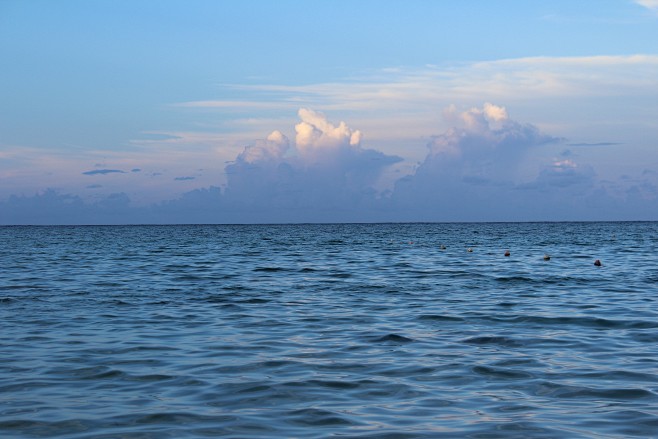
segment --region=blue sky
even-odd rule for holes
[[[317,1],[73,1],[1,0],[0,9],[0,223],[271,222],[334,221],[658,220],[658,0],[547,1]]]

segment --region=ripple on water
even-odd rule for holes
[[[654,279],[658,255],[653,253],[658,223],[540,223],[532,224],[397,224],[361,225],[55,227],[0,228],[1,241],[11,243],[0,256],[6,280],[0,287],[0,436],[9,437],[113,438],[118,437],[391,437],[652,437],[658,429],[658,334]],[[593,268],[593,257],[602,259],[604,267]]]
[[[589,387],[585,386],[571,385],[548,381],[541,381],[530,386],[530,390],[534,395],[562,399],[579,399],[599,401],[600,400],[616,401],[637,400],[650,400],[654,401],[658,400],[657,395],[653,392],[649,390],[641,388],[619,388],[615,387],[607,388]]]
[[[381,336],[373,336],[368,338],[368,341],[375,343],[386,343],[388,342],[397,344],[402,343],[410,343],[414,341],[413,339],[400,335],[393,333]]]

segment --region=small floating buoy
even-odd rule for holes
[[[594,263],[595,266],[602,266],[601,261],[598,259],[596,259]]]
[[[549,255],[547,254],[546,253],[543,257],[544,260],[547,261],[551,259]]]
[[[441,250],[445,250],[446,249],[445,245],[441,245],[440,248]]]
[[[473,252],[473,250],[470,246],[468,249],[467,247],[467,252]]]
[[[510,255],[510,251],[508,250],[506,250],[504,254],[505,257],[509,257]]]

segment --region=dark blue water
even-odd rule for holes
[[[419,437],[647,437],[658,435],[658,223],[551,223],[547,224],[410,224],[364,225],[25,227],[0,227],[0,436],[4,438],[51,437],[83,438],[292,437],[414,438]]]

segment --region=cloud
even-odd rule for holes
[[[266,140],[259,140],[253,145],[245,148],[243,152],[239,154],[236,160],[239,162],[250,163],[260,163],[265,165],[269,163],[278,163],[283,157],[288,150],[290,146],[288,138],[279,131],[278,130],[272,132],[267,138]]]
[[[261,84],[257,85],[227,84],[222,86],[228,94],[237,91],[244,95],[244,100],[222,100],[182,103],[177,105],[191,107],[202,106],[220,111],[233,111],[247,106],[256,111],[260,109],[289,111],[292,105],[311,105],[336,111],[370,111],[379,116],[385,111],[394,110],[403,113],[434,105],[438,102],[454,102],[495,100],[536,102],[538,98],[641,95],[657,84],[658,55],[624,55],[565,57],[552,57],[546,56],[515,58],[450,65],[430,65],[419,68],[384,69],[359,77],[333,82],[298,85]]]
[[[128,196],[123,193],[114,193],[93,203],[86,202],[81,198],[75,195],[61,193],[54,189],[50,188],[30,196],[12,196],[7,200],[0,203],[0,224],[115,224],[140,222],[138,218],[143,217],[141,209],[132,207]]]
[[[658,11],[658,0],[635,0],[634,2],[637,4],[654,11]]]
[[[287,211],[290,218],[302,218],[308,220],[328,220],[338,212],[353,211],[372,203],[377,194],[373,187],[385,168],[400,161],[400,157],[390,155],[371,149],[361,147],[361,132],[347,126],[344,121],[334,125],[321,113],[302,108],[298,113],[300,121],[295,127],[296,135],[294,144],[279,131],[272,132],[267,138],[247,147],[226,167],[227,179],[225,202],[231,205],[251,210],[255,216],[269,210],[279,218],[284,218]]]
[[[551,165],[542,170],[536,180],[530,184],[523,186],[526,188],[532,188],[545,190],[552,187],[565,188],[576,186],[587,187],[593,186],[594,178],[596,174],[591,166],[581,166],[569,159],[554,161]]]
[[[474,107],[452,105],[436,113],[445,119],[432,130],[437,134],[426,138],[426,154],[410,172],[397,180],[389,192],[376,191],[377,181],[402,158],[363,146],[372,133],[353,128],[351,123],[333,121],[323,113],[306,108],[299,109],[294,123],[294,138],[277,130],[237,151],[225,165],[227,180],[223,188],[215,184],[178,195],[174,199],[144,206],[134,204],[129,195],[117,186],[107,186],[108,194],[87,190],[86,199],[51,189],[30,196],[12,197],[0,204],[0,224],[47,223],[65,224],[162,223],[225,223],[431,221],[583,220],[592,219],[658,219],[658,174],[648,170],[651,163],[643,164],[644,172],[621,179],[601,179],[594,168],[582,157],[563,147],[565,139],[551,135],[536,125],[516,120],[506,106],[486,102]],[[518,172],[527,156],[542,157],[532,172]],[[160,178],[179,188],[187,184],[171,182],[195,179],[179,171],[181,177]],[[117,169],[96,169],[88,175],[124,172]],[[572,146],[603,146],[613,142],[598,142]],[[123,163],[128,170],[140,161]],[[205,185],[200,177],[189,185]],[[131,174],[117,180],[142,178]],[[89,184],[88,189],[101,188]]]
[[[505,108],[486,102],[482,108],[473,108],[459,113],[454,105],[444,110],[444,118],[454,126],[442,134],[434,136],[428,144],[429,153],[421,166],[420,171],[431,168],[446,173],[483,178],[509,179],[514,167],[527,149],[541,145],[558,142],[563,139],[542,134],[536,126],[515,121],[509,118]]]
[[[150,223],[170,223],[179,224],[192,223],[201,224],[224,223],[245,223],[245,218],[244,213],[229,209],[224,206],[221,188],[214,186],[207,188],[201,188],[190,191],[183,194],[177,199],[162,202],[150,207],[148,217]]]
[[[133,173],[136,173],[141,172],[141,169],[139,168],[135,168],[131,169],[132,174]]]
[[[314,152],[323,151],[327,151],[332,152],[340,148],[358,147],[361,140],[361,134],[359,130],[353,131],[342,121],[337,127],[327,121],[326,117],[320,113],[305,108],[301,108],[298,113],[302,121],[295,126],[296,136],[296,145],[301,155],[308,160],[308,156],[313,155]]]
[[[96,170],[92,170],[81,173],[84,175],[105,175],[113,173],[125,173],[125,171],[114,169],[94,169]]]
[[[512,207],[517,205],[515,189],[519,184],[517,173],[519,164],[529,150],[549,144],[562,142],[563,139],[542,133],[536,126],[511,119],[504,107],[485,102],[481,108],[473,108],[461,112],[453,105],[444,110],[444,118],[453,126],[443,133],[432,137],[427,146],[429,151],[414,173],[401,179],[396,184],[391,197],[392,209],[408,212],[408,218],[421,217],[426,220],[466,220],[475,221],[486,216],[493,218],[509,218]]]
[[[571,143],[567,144],[568,146],[585,147],[594,146],[592,147],[603,146],[614,146],[621,145],[624,143],[616,142],[598,142],[594,143]]]
[[[128,195],[122,192],[123,193],[113,193],[104,198],[97,203],[97,206],[105,210],[111,211],[115,211],[125,209],[128,207],[131,201]]]
[[[235,109],[281,109],[282,104],[280,101],[274,102],[251,101],[229,100],[205,100],[203,101],[194,101],[172,104],[173,107],[194,108],[201,108],[210,109],[217,108],[222,109],[226,108]],[[294,108],[299,103],[289,102],[285,106],[289,108]]]
[[[278,84],[220,84],[217,99],[174,104],[176,109],[195,119],[195,128],[160,133],[174,138],[149,144],[170,148],[166,157],[173,157],[174,151],[188,151],[210,144],[223,160],[231,160],[253,139],[277,129],[291,140],[290,154],[312,156],[317,153],[312,147],[304,148],[304,139],[310,140],[320,131],[324,132],[324,141],[336,141],[327,130],[318,129],[311,113],[295,120],[290,109],[303,107],[349,118],[349,124],[368,136],[362,145],[369,143],[389,155],[403,156],[404,161],[394,167],[406,174],[425,157],[427,134],[446,132],[453,124],[435,110],[456,102],[463,108],[475,106],[488,113],[489,123],[496,124],[495,118],[506,117],[481,107],[482,102],[505,103],[508,110],[536,122],[538,128],[579,141],[614,138],[624,133],[623,144],[643,147],[656,133],[654,101],[658,98],[658,55],[634,54],[630,55],[561,57],[542,56],[432,65],[418,67],[371,70],[355,76],[329,82],[284,85]],[[392,177],[378,187],[392,187]],[[340,123],[333,123],[333,130],[341,131]],[[286,128],[299,124],[300,132]]]

